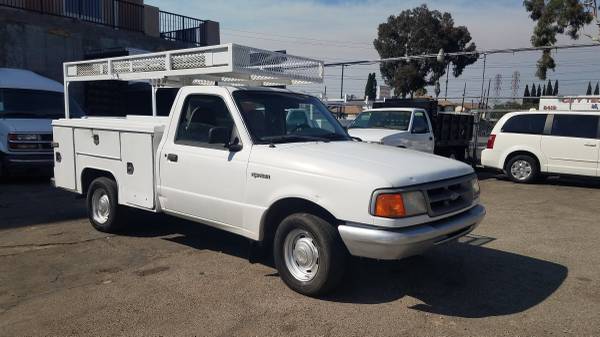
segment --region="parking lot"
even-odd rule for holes
[[[200,225],[164,216],[140,215],[134,218],[126,233],[116,236],[97,232],[88,224],[83,201],[68,193],[54,189],[45,181],[20,180],[0,183],[0,336],[40,335],[116,335],[143,336],[176,335],[219,336],[306,335],[527,336],[557,335],[596,336],[600,335],[600,259],[598,206],[600,202],[600,183],[575,180],[550,179],[540,185],[517,185],[486,173],[481,175],[482,197],[489,214],[474,233],[459,242],[440,247],[423,255],[396,262],[353,260],[343,286],[330,296],[319,299],[304,297],[290,290],[283,284],[268,259],[253,263],[248,262],[249,247],[245,239]]]

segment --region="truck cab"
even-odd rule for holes
[[[62,84],[27,70],[7,68],[0,68],[0,175],[13,174],[20,175],[32,173],[40,173],[46,175],[51,175],[53,162],[51,145],[52,141],[52,130],[51,123],[53,119],[58,119],[64,115],[64,100]],[[81,112],[75,103],[73,112],[75,116],[81,116]]]
[[[429,153],[433,153],[435,144],[432,125],[425,110],[414,108],[380,108],[365,110],[357,116],[353,123],[349,125],[348,131],[351,136],[359,138],[363,141],[404,148],[412,149]]]

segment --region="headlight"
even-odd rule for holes
[[[480,187],[478,179],[479,178],[475,178],[471,180],[472,189],[473,193],[473,198],[475,199],[479,197],[480,193]]]
[[[40,135],[38,134],[9,134],[9,140],[16,141],[39,141],[40,139]]]
[[[412,192],[394,193],[381,193],[376,196],[374,211],[374,215],[377,216],[389,218],[398,218],[424,214],[427,212],[427,206],[422,192],[418,191],[410,191]]]

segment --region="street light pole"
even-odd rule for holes
[[[447,68],[446,74],[447,76],[446,75],[445,90],[445,98],[443,99],[447,100],[448,84],[449,77],[449,73],[450,63],[448,63]]]

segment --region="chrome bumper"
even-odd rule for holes
[[[482,205],[477,205],[467,211],[448,218],[425,224],[406,228],[392,229],[376,229],[372,227],[365,227],[349,225],[339,225],[338,229],[344,243],[351,254],[355,256],[386,260],[394,260],[418,254],[432,247],[461,237],[471,232],[481,221],[484,217],[486,212]]]

